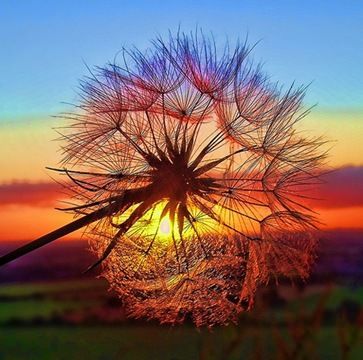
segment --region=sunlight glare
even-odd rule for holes
[[[170,221],[168,217],[164,217],[161,221],[160,223],[159,230],[161,234],[165,235],[169,235],[171,232],[171,225]]]

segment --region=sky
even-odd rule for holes
[[[328,166],[335,171],[327,177],[327,183],[322,193],[324,200],[315,206],[320,215],[324,228],[363,228],[363,50],[363,3],[358,1],[343,2],[339,1],[236,1],[228,0],[188,1],[106,1],[14,1],[2,0],[0,6],[0,170],[0,241],[32,239],[72,219],[70,215],[61,213],[53,209],[62,195],[45,166],[56,166],[60,158],[57,135],[53,128],[62,125],[62,120],[54,117],[63,111],[68,111],[77,100],[78,82],[87,72],[87,66],[102,65],[115,59],[122,46],[134,46],[145,50],[154,37],[180,28],[187,32],[201,27],[206,34],[212,32],[218,43],[248,38],[249,44],[256,44],[252,58],[263,63],[265,71],[282,84],[310,84],[304,104],[314,107],[303,124],[311,133],[323,135],[332,142]]]

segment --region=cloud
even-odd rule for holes
[[[319,208],[334,208],[357,207],[363,207],[363,166],[348,166],[346,167],[339,168],[323,176],[324,183],[317,190],[317,197],[322,200],[314,201],[312,205]]]
[[[363,166],[350,166],[337,169],[323,176],[324,184],[316,188],[313,195],[321,200],[308,201],[310,205],[315,208],[327,209],[342,208],[363,207]],[[63,194],[61,186],[54,182],[28,183],[30,182],[14,182],[6,184],[0,184],[0,206],[13,205],[25,205],[37,207],[52,207],[56,205],[56,201],[61,199]]]
[[[54,206],[56,202],[61,196],[61,186],[54,182],[28,183],[30,182],[12,182],[14,183],[0,184],[0,206],[13,205],[25,205],[39,207],[47,207]]]

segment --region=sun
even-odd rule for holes
[[[168,236],[171,234],[172,229],[172,225],[170,220],[168,217],[164,217],[161,221],[160,223],[159,230],[158,230],[160,234]]]
[[[157,203],[140,218],[129,230],[126,234],[129,236],[134,237],[142,236],[146,238],[151,238],[155,237],[163,242],[164,242],[173,237],[177,238],[178,236],[177,226],[174,226],[168,214],[163,215],[163,209],[167,203],[166,201],[162,201]],[[120,225],[135,208],[131,207],[128,212],[120,216],[113,217],[113,224]]]
[[[167,204],[167,199],[154,204],[152,208],[145,212],[145,214],[129,228],[125,235],[134,239],[142,237],[147,241],[152,241],[155,246],[157,246],[157,244],[171,246],[176,241],[180,241],[180,231],[177,222],[173,222],[169,213],[164,212],[165,207]],[[216,223],[215,221],[194,207],[190,207],[191,215],[194,221],[190,222],[185,220],[182,231],[184,240],[196,240],[196,230],[200,236],[206,233],[221,233],[221,224]],[[130,215],[134,211],[135,207],[130,207],[126,212],[121,215],[112,217],[112,223],[116,228],[112,227],[109,229],[112,231],[117,231],[117,227],[118,225],[123,223]],[[223,232],[228,233],[227,228]]]

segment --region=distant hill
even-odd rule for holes
[[[362,261],[363,257],[363,230],[336,230],[324,232],[320,240],[317,257],[311,279],[319,282],[323,280],[332,280],[336,282],[348,283],[352,285],[356,285],[363,284],[363,265]]]
[[[85,275],[81,274],[96,258],[88,251],[86,241],[60,241],[48,245],[0,268],[0,283],[28,282],[68,279],[75,279],[85,277],[95,277],[97,272]],[[363,230],[335,230],[323,233],[319,244],[317,260],[313,269],[312,276],[308,281],[317,283],[329,281],[341,282],[351,284],[363,284],[363,267],[362,263],[363,255]],[[4,254],[22,244],[15,242],[2,242],[0,245],[0,254]]]
[[[67,279],[75,279],[83,277],[94,277],[96,272],[84,275],[82,273],[95,259],[88,249],[86,241],[60,241],[45,246],[14,261],[0,268],[0,283],[27,282]],[[24,243],[12,242],[0,243],[0,253],[2,254],[12,250]]]

